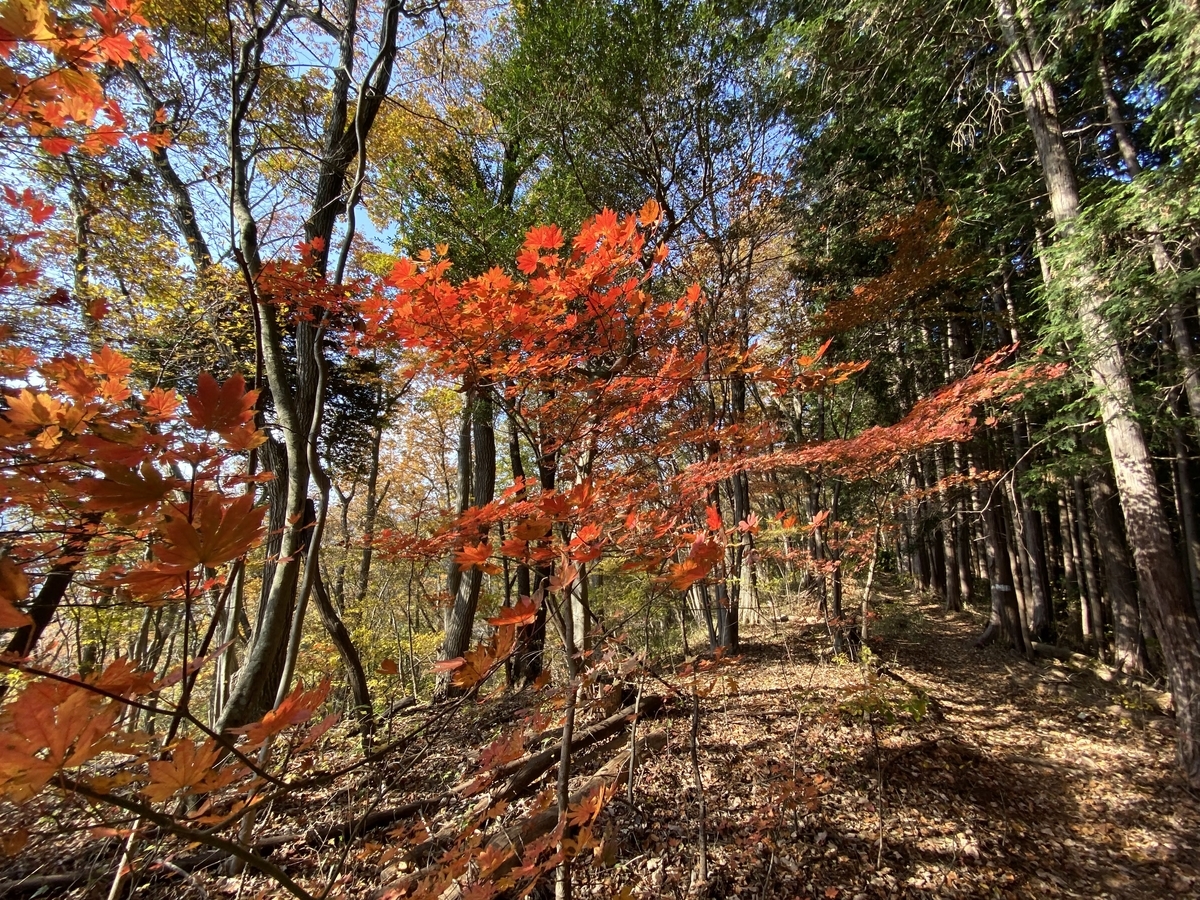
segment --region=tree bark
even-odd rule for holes
[[[470,457],[469,471],[473,474],[471,488],[471,506],[479,508],[491,502],[494,496],[496,469],[496,458],[491,395],[487,388],[476,388],[469,391],[467,397],[468,408],[464,414],[464,424],[469,418],[471,431],[468,453]],[[441,655],[442,659],[452,659],[462,656],[469,647],[484,571],[478,566],[474,566],[459,575],[457,591],[454,595]],[[439,678],[436,696],[441,697],[451,696],[455,689],[447,673]],[[487,541],[488,529],[484,526],[476,536],[479,541]],[[460,472],[460,487],[465,486]],[[452,560],[451,566],[459,568]]]
[[[369,687],[360,656],[347,629],[338,615],[318,569],[315,576],[314,597],[321,620],[343,664],[354,702],[354,713],[359,722],[365,748],[369,747],[375,726],[372,702]]]
[[[373,557],[373,546],[375,534],[375,526],[380,500],[378,493],[378,482],[382,436],[384,428],[383,420],[375,424],[372,438],[371,459],[366,486],[367,490],[364,500],[365,507],[363,517],[363,546],[358,575],[357,592],[357,605],[361,606],[365,599],[368,587]]]
[[[1175,479],[1177,484],[1179,516],[1193,602],[1200,614],[1200,525],[1197,521],[1194,484],[1185,438],[1182,428],[1177,425],[1172,428]]]
[[[941,511],[941,530],[945,572],[943,597],[945,611],[958,611],[962,609],[962,597],[955,520],[955,504],[945,485],[947,470],[945,458],[945,448],[939,446],[933,449],[936,475],[938,480],[938,494]]]
[[[1003,531],[1004,514],[1002,509],[997,508],[1002,501],[998,489],[992,497],[982,496],[980,503],[983,519],[989,565],[991,602],[991,612],[988,626],[977,640],[977,646],[984,646],[998,638],[1001,628],[1008,634],[1016,651],[1028,657],[1032,650],[1027,634],[1023,625],[1015,590],[1015,580],[1008,548],[1008,541]]]
[[[1145,650],[1141,637],[1135,573],[1126,548],[1115,487],[1111,482],[1111,476],[1100,475],[1091,481],[1092,501],[1102,564],[1104,569],[1106,586],[1112,609],[1112,620],[1114,639],[1114,663],[1126,672],[1139,674],[1145,671]]]
[[[1073,486],[1074,494],[1075,519],[1078,532],[1082,568],[1086,590],[1082,605],[1083,619],[1082,627],[1085,643],[1090,643],[1096,651],[1098,657],[1103,658],[1106,645],[1101,600],[1100,580],[1096,569],[1085,496],[1085,486],[1081,476],[1075,476]]]

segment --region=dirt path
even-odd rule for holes
[[[936,605],[903,596],[882,604],[875,658],[897,677],[865,678],[860,666],[827,661],[823,628],[795,623],[749,632],[742,658],[700,677],[705,715],[700,754],[708,812],[710,896],[864,898],[942,896],[1163,898],[1200,896],[1200,802],[1186,791],[1173,766],[1174,731],[1170,720],[1143,710],[1120,709],[1111,693],[1059,665],[1029,664],[1000,649],[974,650],[981,623],[969,614],[945,616]],[[697,805],[688,749],[688,720],[674,721],[669,755],[648,765],[640,774],[641,799],[632,809],[615,800],[611,812],[623,840],[617,866],[590,870],[594,895],[687,896],[695,887]]]

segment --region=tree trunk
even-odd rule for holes
[[[999,507],[997,513],[1001,520],[1006,550],[1013,576],[1013,587],[1018,608],[1024,628],[1028,630],[1030,618],[1029,589],[1030,584],[1028,565],[1023,553],[1023,543],[1017,533],[1019,526],[1019,520],[1015,510],[1014,494],[1010,481],[1006,481],[1004,488],[996,495],[996,502]]]
[[[378,482],[382,436],[385,424],[381,421],[375,424],[372,437],[371,458],[366,487],[367,491],[364,500],[365,507],[363,515],[363,546],[358,575],[356,606],[361,607],[365,599],[368,587],[373,557],[373,546],[375,535],[375,526],[380,500],[378,494]]]
[[[1177,484],[1179,516],[1193,602],[1200,612],[1200,526],[1197,521],[1196,514],[1194,484],[1189,457],[1182,428],[1177,425],[1172,428],[1175,476]]]
[[[1074,476],[1074,495],[1075,519],[1077,526],[1081,558],[1081,565],[1087,590],[1082,604],[1083,620],[1082,627],[1085,643],[1090,643],[1096,651],[1098,657],[1103,658],[1106,643],[1101,602],[1100,580],[1096,570],[1085,497],[1085,486],[1081,476]]]
[[[1088,602],[1073,508],[1067,497],[1070,486],[1062,485],[1058,492],[1060,539],[1063,556],[1063,568],[1066,585],[1068,612],[1073,639],[1077,640],[1080,647],[1084,644],[1083,624],[1084,610]],[[1075,595],[1073,599],[1070,592],[1073,584],[1075,588]]]
[[[496,475],[496,457],[491,394],[489,388],[476,388],[467,393],[468,408],[464,415],[464,422],[469,415],[471,430],[469,447],[470,469],[473,475],[471,490],[471,506],[477,509],[493,501]],[[440,658],[448,660],[462,656],[469,647],[484,573],[480,566],[474,566],[460,575],[447,627]],[[443,697],[453,694],[453,687],[448,673],[439,678],[436,696]],[[475,541],[487,541],[488,530],[485,525],[475,537]],[[465,486],[460,472],[460,487]]]
[[[945,611],[958,611],[962,609],[962,598],[956,529],[956,505],[945,485],[947,470],[945,459],[945,448],[939,446],[933,449],[936,474],[938,481],[938,494],[941,510],[941,528],[945,574],[943,597]]]
[[[977,646],[985,646],[998,638],[1002,629],[1006,631],[1015,649],[1027,657],[1031,655],[1032,649],[1023,626],[1015,592],[1015,582],[1008,547],[1008,542],[1003,530],[1004,515],[1002,508],[998,508],[1001,502],[1001,490],[994,491],[990,498],[982,485],[979,489],[979,508],[982,515],[987,551],[991,600],[991,612],[988,626],[977,640]]]
[[[1104,569],[1108,595],[1111,604],[1114,639],[1114,663],[1126,672],[1140,674],[1145,670],[1145,650],[1141,638],[1138,603],[1136,592],[1136,575],[1128,555],[1121,523],[1119,504],[1111,477],[1101,474],[1090,482],[1101,561]]]
[[[342,661],[354,702],[354,713],[360,724],[364,747],[369,747],[375,724],[369,687],[360,656],[347,629],[338,615],[318,569],[314,585],[314,595],[321,620]]]

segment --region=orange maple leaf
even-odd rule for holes
[[[190,570],[198,565],[213,567],[240,557],[254,546],[261,537],[265,506],[254,507],[254,496],[243,494],[231,500],[219,494],[211,493],[195,499],[190,522],[186,510],[176,506],[168,512],[162,529],[164,542],[156,546],[155,555],[163,563],[180,571]]]
[[[190,738],[183,738],[172,747],[171,760],[155,761],[148,764],[150,783],[140,792],[152,801],[163,802],[179,793],[185,795],[202,790],[212,790],[236,776],[236,771],[229,769],[219,773],[213,771],[220,757],[220,749],[211,738],[198,748]]]
[[[722,521],[720,513],[713,505],[707,505],[705,512],[707,525],[710,530],[715,531],[721,530],[722,526]]]
[[[85,508],[119,513],[136,513],[160,502],[178,485],[173,478],[164,478],[150,462],[146,460],[140,468],[128,468],[117,465],[103,465],[99,466],[104,478],[85,478],[79,483],[89,498],[85,503]]]
[[[164,421],[173,415],[179,404],[179,397],[172,391],[166,391],[161,388],[156,387],[147,394],[143,401],[143,408],[148,418],[157,421]]]
[[[490,557],[493,549],[489,543],[485,541],[478,544],[466,544],[460,549],[455,551],[455,562],[463,570],[476,566],[482,567]]]
[[[245,733],[249,742],[249,747],[257,747],[267,738],[280,733],[292,726],[302,724],[310,719],[328,695],[332,683],[328,678],[311,690],[306,690],[302,682],[273,710],[266,713],[260,721],[231,730],[235,733]]]
[[[535,620],[539,606],[529,597],[521,597],[517,604],[513,606],[502,607],[497,616],[489,619],[488,623],[496,627],[507,626],[516,626],[530,624]]]
[[[258,396],[258,391],[247,391],[244,378],[240,373],[236,373],[221,386],[210,373],[205,372],[199,377],[196,394],[187,397],[189,413],[185,420],[192,426],[203,430],[215,432],[224,436],[237,433],[254,418],[254,406]]]
[[[0,630],[17,629],[29,624],[33,621],[15,606],[27,597],[29,589],[28,579],[23,570],[6,554],[0,558]]]

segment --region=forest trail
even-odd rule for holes
[[[1089,676],[1043,660],[1030,665],[1004,649],[974,649],[982,621],[972,612],[946,615],[932,599],[905,594],[882,598],[875,661],[910,684],[885,675],[864,685],[862,667],[829,662],[823,624],[783,623],[777,636],[768,626],[744,634],[744,653],[725,670],[737,681],[737,693],[707,697],[699,750],[707,797],[710,863],[709,896],[861,898],[952,896],[1158,898],[1200,896],[1200,805],[1175,773],[1173,723]],[[690,777],[687,719],[675,723],[669,754],[648,765],[638,780],[646,800],[631,811],[616,801],[611,808],[627,841],[627,860],[603,876],[592,870],[597,896],[611,896],[632,883],[634,896],[686,896],[696,855],[696,805]],[[925,717],[913,721],[914,687],[929,697]],[[873,707],[879,755],[870,728],[857,708]]]

